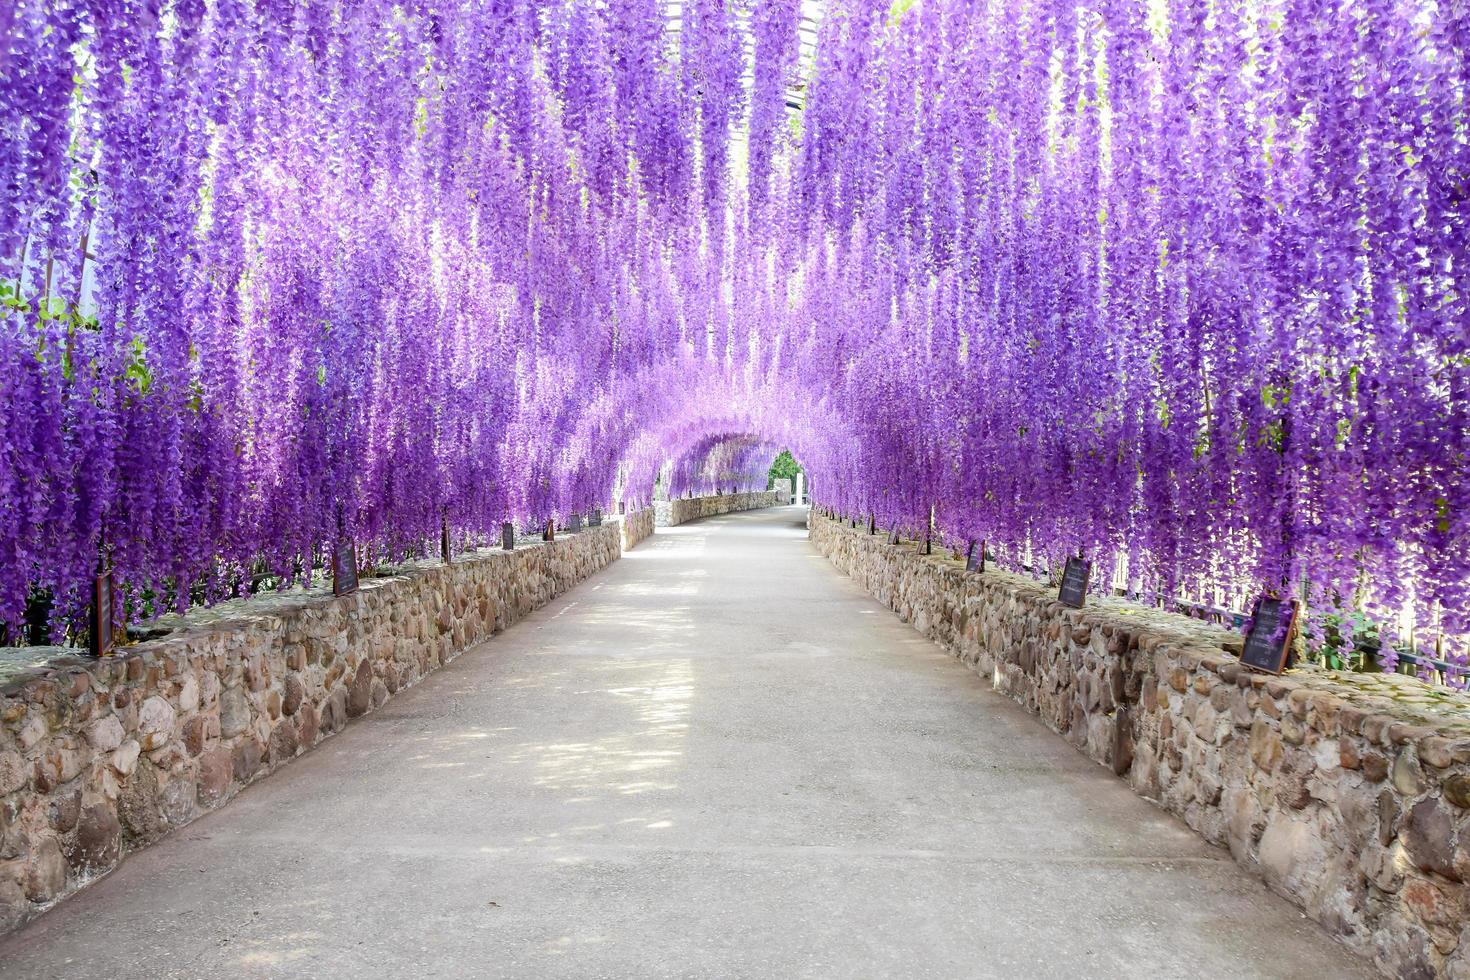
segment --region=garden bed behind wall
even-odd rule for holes
[[[1410,677],[1301,669],[1276,678],[1244,669],[1226,648],[1239,650],[1239,636],[1208,624],[1125,601],[1088,596],[1086,609],[1073,610],[1057,602],[1056,588],[998,570],[976,575],[945,555],[923,556],[913,544],[898,544],[811,512],[811,540],[821,553],[923,634],[946,647],[1081,750],[1235,857],[1331,932],[1394,977],[1470,979],[1470,699],[1462,693],[1429,687]]]
[[[364,578],[359,592],[339,598],[320,588],[233,601],[158,621],[173,631],[100,661],[70,655],[14,670],[0,681],[0,932],[11,929],[116,865],[121,857],[222,804],[244,787],[335,732],[466,649],[506,627],[619,557],[625,525],[610,522],[546,543],[525,544],[512,552],[486,550],[458,556],[449,566],[436,559],[413,563],[387,576]]]

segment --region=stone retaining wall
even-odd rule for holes
[[[654,510],[651,506],[628,513],[617,518],[622,526],[622,550],[626,552],[653,534],[655,525]]]
[[[1119,600],[1089,597],[1086,609],[1073,611],[1056,601],[1056,588],[1005,572],[967,573],[959,560],[922,553],[812,512],[811,541],[833,563],[931,640],[941,643],[1070,742],[1233,856],[1389,976],[1470,978],[1470,697],[1399,676],[1298,669],[1278,678],[1245,670],[1227,650],[1240,650],[1240,636],[1198,621]]]
[[[121,857],[224,803],[244,787],[335,732],[466,649],[504,628],[618,558],[622,529],[612,522],[546,543],[461,556],[449,567],[436,559],[404,566],[391,575],[363,579],[359,593],[339,598],[320,588],[229,602],[158,621],[175,631],[100,661],[71,656],[14,674],[0,682],[0,933],[15,927],[116,865]]]
[[[762,491],[683,498],[654,502],[656,526],[673,526],[701,518],[734,512],[778,506],[784,503],[776,492]]]

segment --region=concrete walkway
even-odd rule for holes
[[[406,692],[220,810],[126,861],[119,870],[0,944],[0,975],[8,977],[1302,977],[1369,977],[1366,967],[1214,848],[1145,802],[863,594],[805,543],[804,510],[783,507],[665,529],[608,570]]]

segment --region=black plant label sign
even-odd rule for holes
[[[1285,600],[1263,595],[1256,600],[1251,617],[1251,625],[1245,639],[1240,659],[1247,666],[1266,673],[1279,674],[1288,666],[1289,656],[1298,626],[1299,605],[1296,600]]]
[[[340,541],[333,552],[333,595],[344,596],[357,591],[359,584],[355,548],[351,541]]]
[[[578,513],[574,513],[570,515],[565,529],[569,532],[573,533],[578,532],[582,529],[582,516]]]
[[[589,526],[593,527],[597,527],[601,526],[603,518],[601,509],[594,509],[589,513],[588,522]]]
[[[966,564],[967,571],[981,573],[985,572],[985,545],[984,541],[978,542],[971,541]]]
[[[112,572],[95,575],[93,599],[90,620],[90,629],[89,652],[96,657],[110,656],[114,647],[114,628],[112,618],[113,603],[112,590]]]
[[[1072,557],[1067,560],[1063,573],[1059,593],[1059,599],[1063,604],[1072,608],[1083,608],[1091,572],[1091,563],[1079,557]]]
[[[502,546],[503,550],[508,551],[514,550],[515,540],[515,529],[513,523],[505,521],[502,525]]]

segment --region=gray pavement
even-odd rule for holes
[[[1142,800],[838,574],[805,540],[804,510],[783,507],[665,528],[615,565],[412,688],[218,811],[125,861],[117,871],[0,943],[0,975],[7,977],[1368,977],[1366,966],[1180,823]]]

